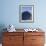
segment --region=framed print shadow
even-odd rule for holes
[[[27,22],[31,23],[29,22],[34,22],[34,5],[19,5],[19,20],[20,22],[29,23]]]

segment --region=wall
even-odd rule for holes
[[[36,21],[37,17],[37,13],[36,15],[37,8],[36,10],[37,6],[33,6],[35,7],[34,10],[35,11],[34,14],[35,17],[33,18],[35,19],[34,22],[35,23],[20,23],[19,20],[19,5],[30,5],[34,4],[34,1],[33,0],[29,1],[31,0],[23,0],[25,1],[21,0],[2,0],[1,3],[2,1],[1,6],[1,13],[0,17],[1,15],[0,22],[1,23],[7,26],[7,25],[12,24],[17,28],[23,28],[36,27],[37,25],[37,19]]]
[[[34,27],[38,27],[40,25],[42,27],[46,28],[46,22],[44,21],[46,18],[45,14],[46,15],[45,11],[46,13],[46,5],[45,7],[46,1],[37,0],[33,1],[35,0],[1,0],[1,9],[0,22],[0,26],[2,24],[6,26],[10,24],[12,24],[17,28],[25,28]],[[19,5],[34,5],[34,23],[20,23],[19,20]]]
[[[34,28],[38,27],[42,28],[46,33],[46,20],[45,22],[46,18],[46,7],[45,3],[46,5],[46,0],[0,0],[0,32],[3,26],[3,29],[5,27],[9,25],[9,24],[13,24],[16,28],[26,28],[33,27]],[[34,5],[34,23],[20,23],[19,20],[19,5]],[[39,27],[39,25],[40,25],[40,26]]]

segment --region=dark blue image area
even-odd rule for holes
[[[22,13],[22,20],[30,20],[32,16],[30,12],[29,11],[25,11],[23,12]]]

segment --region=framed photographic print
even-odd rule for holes
[[[31,23],[29,22],[34,22],[34,5],[20,5],[19,8],[19,21],[22,22],[26,23],[28,22]]]

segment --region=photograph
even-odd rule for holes
[[[19,20],[20,22],[29,23],[27,22],[31,23],[29,22],[34,22],[34,5],[20,5],[19,8]]]

